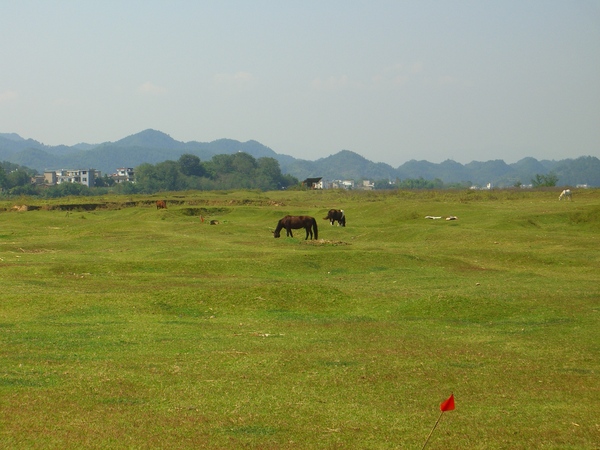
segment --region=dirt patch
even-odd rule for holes
[[[12,211],[16,211],[21,212],[37,210],[41,208],[42,207],[37,206],[27,205],[14,205],[11,209]]]
[[[342,241],[336,241],[321,239],[317,239],[319,240],[309,240],[303,241],[305,245],[322,246],[339,246],[350,245],[352,244]]]
[[[270,200],[255,200],[251,199],[231,200],[204,200],[194,199],[188,201],[170,198],[166,198],[167,207],[174,206],[188,205],[191,208],[183,208],[184,214],[191,215],[222,213],[230,210],[229,206],[272,206],[279,207],[284,206],[284,203]],[[38,210],[55,211],[83,211],[110,210],[117,210],[134,207],[156,207],[156,199],[144,199],[146,200],[117,202],[97,202],[70,204],[47,204],[39,206],[35,205],[15,205],[9,208],[3,209],[17,212],[21,212]]]

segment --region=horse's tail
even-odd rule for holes
[[[318,239],[318,228],[316,218],[315,220],[313,217],[312,222],[314,233],[315,240],[316,239]]]

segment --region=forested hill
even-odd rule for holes
[[[207,143],[192,141],[182,143],[159,131],[146,130],[117,141],[98,144],[83,143],[72,146],[48,146],[31,139],[25,139],[14,133],[0,134],[0,160],[32,168],[41,173],[46,169],[95,168],[105,174],[113,173],[118,167],[136,167],[144,163],[154,164],[168,160],[177,160],[183,153],[197,156],[203,161],[209,161],[214,155],[244,152],[256,158],[271,157],[279,162],[282,173],[291,175],[301,180],[310,177],[323,177],[328,180],[343,179],[396,180],[413,179],[440,180],[446,183],[469,183],[483,185],[491,183],[495,186],[512,186],[518,183],[529,184],[536,175],[557,174],[559,185],[587,184],[591,186],[600,186],[600,161],[597,157],[585,156],[573,159],[539,161],[529,156],[513,164],[506,164],[502,159],[483,162],[474,161],[465,165],[449,160],[439,163],[411,160],[396,168],[384,163],[374,163],[354,152],[346,150],[314,161],[298,159],[278,153],[256,141],[241,142],[229,139],[222,139]]]

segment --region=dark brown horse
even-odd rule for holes
[[[344,227],[346,226],[346,219],[345,214],[343,210],[330,209],[328,213],[327,217],[323,218],[325,220],[330,220],[331,225],[334,225],[335,221],[337,221],[339,226],[340,225]]]
[[[310,233],[310,238],[313,239],[313,230],[314,232],[314,239],[318,239],[318,229],[316,220],[312,217],[308,216],[292,216],[288,215],[280,219],[274,232],[274,237],[279,239],[281,230],[285,227],[288,237],[293,237],[292,229],[299,229],[304,228],[306,231],[306,236],[305,240],[307,240]]]

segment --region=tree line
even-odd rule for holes
[[[255,189],[266,191],[285,189],[299,184],[299,180],[290,175],[282,175],[279,163],[276,159],[268,157],[255,158],[247,153],[240,153],[216,155],[209,161],[203,162],[196,155],[184,154],[177,161],[169,160],[155,164],[144,163],[134,169],[135,182],[117,183],[108,175],[95,179],[95,187],[90,188],[77,183],[63,183],[53,186],[35,185],[31,183],[31,179],[37,172],[26,167],[6,162],[0,163],[0,187],[4,195],[26,195],[50,198],[72,195],[103,195],[107,193],[121,193],[128,194],[141,193],[148,194],[164,191],[206,190]]]
[[[415,179],[408,178],[403,180],[398,179],[394,182],[387,180],[377,180],[374,184],[375,189],[459,189],[468,188],[472,186],[471,182],[444,183],[441,179],[437,178],[431,180],[427,180],[422,177]],[[530,180],[532,188],[553,187],[557,185],[559,177],[554,171],[547,174],[537,174]],[[513,183],[513,187],[521,187],[522,183],[520,181]]]
[[[255,158],[244,151],[232,154],[222,154],[213,156],[211,160],[203,162],[196,155],[184,154],[177,161],[169,160],[155,164],[144,163],[135,168],[135,183],[117,183],[108,175],[95,179],[95,187],[91,188],[77,183],[63,183],[53,186],[35,185],[31,183],[31,178],[38,173],[34,170],[8,162],[0,162],[0,190],[3,195],[25,195],[51,198],[69,196],[103,195],[109,193],[133,194],[137,193],[148,194],[164,191],[256,189],[265,191],[295,188],[300,188],[299,180],[293,176],[282,174],[278,160],[268,157]],[[438,178],[429,181],[420,177],[416,179],[398,179],[393,182],[386,180],[375,180],[374,189],[432,189],[469,188],[471,183],[445,183]],[[533,187],[555,186],[558,180],[557,175],[552,172],[546,175],[537,174],[531,181]]]

